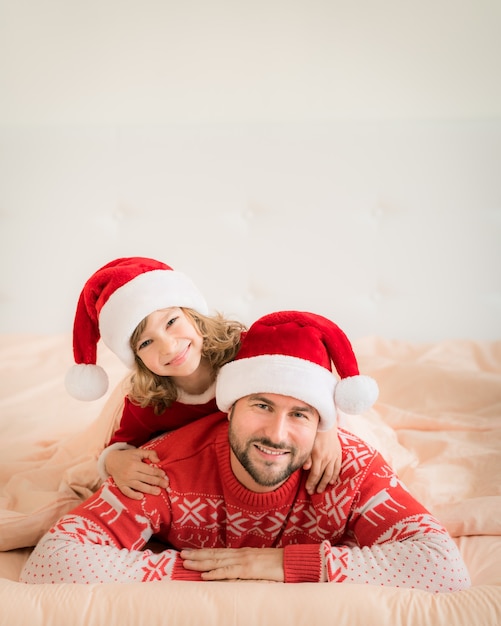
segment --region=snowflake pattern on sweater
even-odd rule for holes
[[[33,583],[56,582],[95,582],[171,580],[200,580],[200,574],[184,568],[178,552],[184,548],[229,547],[284,547],[285,582],[319,582],[326,571],[328,581],[414,587],[434,591],[453,591],[470,586],[469,577],[456,545],[438,521],[413,498],[378,452],[350,433],[340,430],[343,458],[340,476],[324,493],[309,495],[305,488],[307,473],[299,469],[277,490],[267,493],[250,492],[237,481],[231,469],[226,415],[216,414],[154,440],[146,447],[155,449],[162,460],[160,465],[169,476],[170,486],[158,496],[145,495],[139,502],[123,496],[110,478],[94,496],[63,517],[41,540],[23,569],[20,581]],[[151,538],[163,545],[159,553],[147,546]]]

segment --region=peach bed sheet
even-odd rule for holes
[[[122,623],[137,626],[154,623],[238,625],[287,623],[292,624],[381,625],[501,625],[501,342],[450,341],[431,344],[414,344],[371,337],[354,342],[361,369],[378,380],[381,392],[375,408],[363,416],[343,419],[345,425],[381,450],[411,490],[446,526],[457,542],[469,569],[473,584],[470,590],[452,594],[430,594],[414,590],[350,585],[282,585],[262,583],[155,583],[116,585],[22,585],[16,580],[32,546],[54,521],[97,487],[96,459],[119,418],[125,372],[111,353],[102,348],[99,358],[110,374],[112,392],[98,403],[80,403],[68,397],[63,386],[64,373],[71,364],[71,337],[67,335],[42,336],[12,335],[0,337],[0,625],[65,625]]]

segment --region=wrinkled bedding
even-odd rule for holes
[[[71,362],[71,337],[67,335],[42,336],[8,335],[0,337],[0,598],[2,602],[0,624],[110,624],[120,619],[120,624],[157,624],[169,614],[169,623],[235,625],[284,623],[293,624],[379,625],[422,624],[496,625],[501,623],[501,342],[452,341],[429,344],[414,344],[377,338],[366,338],[353,342],[361,370],[377,379],[381,394],[373,409],[360,417],[341,416],[342,424],[379,449],[393,465],[411,492],[441,520],[458,543],[473,581],[472,589],[452,594],[429,594],[413,590],[351,585],[304,584],[292,585],[246,582],[222,583],[153,583],[118,585],[23,585],[16,581],[31,548],[53,522],[99,486],[96,459],[120,418],[126,374],[116,358],[103,347],[99,358],[111,376],[110,393],[99,402],[83,403],[70,398],[64,390],[64,375]]]

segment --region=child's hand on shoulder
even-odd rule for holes
[[[341,445],[338,436],[337,426],[333,426],[330,430],[326,431],[317,432],[312,452],[310,457],[307,462],[303,465],[303,469],[310,470],[306,484],[306,488],[309,494],[318,493],[322,493],[329,484],[333,484],[337,480],[341,468],[342,454]]]

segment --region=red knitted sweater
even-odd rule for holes
[[[343,453],[341,473],[336,483],[321,494],[308,495],[305,488],[306,472],[298,470],[281,487],[269,493],[255,493],[245,488],[236,480],[231,469],[226,415],[219,413],[162,436],[145,447],[156,449],[171,486],[159,496],[146,496],[139,501],[126,498],[109,479],[95,495],[62,518],[42,539],[23,570],[21,581],[35,583],[53,582],[144,581],[163,579],[200,580],[200,574],[185,569],[178,553],[182,548],[217,547],[284,547],[285,582],[319,581],[324,567],[329,581],[415,587],[432,591],[452,591],[469,586],[469,577],[455,544],[441,525],[413,498],[378,452],[353,435],[340,430]],[[159,553],[144,548],[152,536],[167,547]]]
[[[197,404],[189,404],[175,401],[163,412],[159,415],[155,414],[153,406],[140,407],[126,397],[119,427],[114,433],[108,445],[123,442],[135,446],[140,446],[159,434],[174,430],[191,422],[214,413],[218,411],[214,396],[205,403]]]

